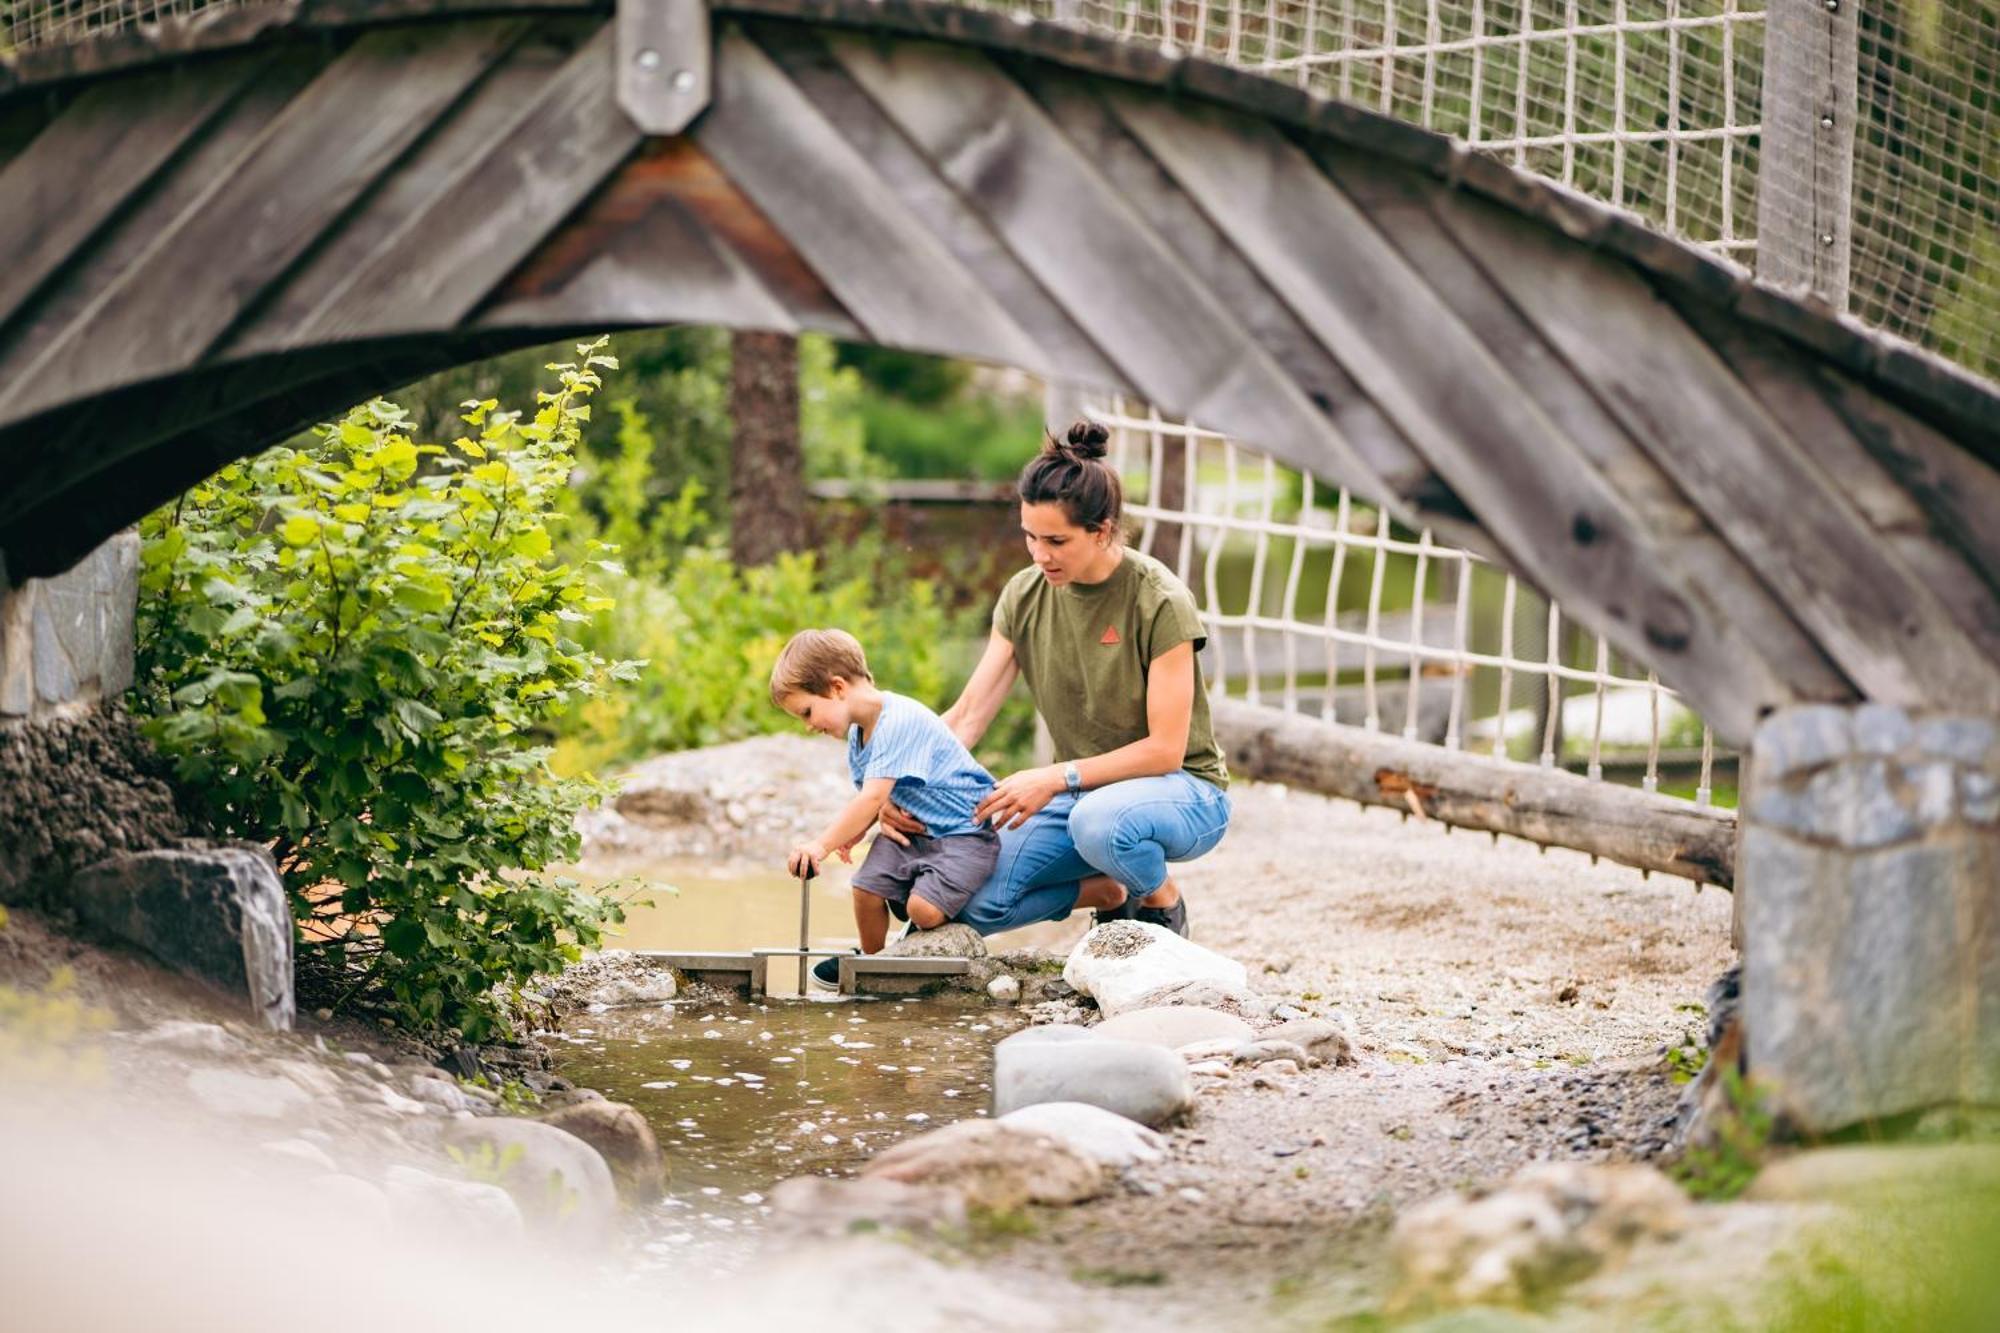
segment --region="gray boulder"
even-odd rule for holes
[[[1194,1104],[1194,1090],[1184,1062],[1175,1052],[1159,1046],[1104,1038],[1085,1040],[1004,1043],[995,1050],[994,1113],[1001,1116],[1024,1107],[1051,1102],[1080,1102],[1096,1106],[1156,1129],[1186,1118]]]
[[[284,888],[268,850],[249,844],[219,844],[121,854],[85,868],[71,880],[71,897],[80,921],[92,930],[147,953],[169,968],[212,981],[245,998],[259,1021],[273,1030],[290,1030],[295,1016],[293,989],[293,924]]]
[[[1027,1027],[1011,1034],[998,1043],[996,1050],[1018,1045],[1053,1044],[1092,1040],[1096,1037],[1093,1029],[1072,1024],[1050,1023]]]
[[[1165,1140],[1154,1130],[1098,1106],[1073,1102],[1053,1102],[1024,1107],[1006,1114],[996,1123],[1045,1134],[1112,1169],[1122,1169],[1163,1159],[1167,1150]]]
[[[957,922],[949,922],[933,930],[914,931],[886,946],[881,953],[888,957],[982,959],[988,956],[983,938],[970,926]]]

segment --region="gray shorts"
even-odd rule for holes
[[[880,834],[850,883],[856,887],[900,906],[914,894],[938,909],[947,919],[954,918],[992,874],[1001,848],[998,834],[988,827],[970,832],[939,837],[913,836],[907,848]]]

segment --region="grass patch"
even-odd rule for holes
[[[1160,1287],[1166,1284],[1166,1275],[1158,1270],[1129,1270],[1078,1266],[1071,1270],[1071,1278],[1079,1283],[1117,1288],[1130,1287]]]

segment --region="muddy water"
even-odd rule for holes
[[[669,1197],[647,1221],[647,1250],[664,1259],[702,1251],[709,1262],[728,1265],[769,1215],[767,1196],[776,1182],[803,1173],[847,1174],[894,1141],[942,1124],[987,1113],[993,1043],[1023,1022],[1014,1012],[963,996],[920,1000],[785,998],[624,1008],[577,1015],[553,1041],[559,1073],[644,1113],[661,1141],[670,1173]],[[654,906],[632,909],[618,948],[729,950],[794,945],[798,932],[799,884],[781,876],[717,878],[680,864],[619,868],[653,883]],[[844,867],[811,886],[811,933],[815,946],[851,946],[854,935]],[[789,960],[772,960],[772,982],[785,985],[794,974]]]

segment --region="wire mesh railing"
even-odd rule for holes
[[[1330,490],[1229,438],[1163,416],[1152,408],[1116,399],[1089,405],[1086,414],[1112,429],[1111,456],[1135,498],[1126,511],[1142,524],[1136,545],[1172,568],[1195,594],[1209,637],[1203,665],[1213,693],[1462,750],[1579,769],[1596,779],[1613,767],[1631,774],[1643,789],[1687,796],[1703,806],[1715,799],[1718,753],[1712,733],[1656,676],[1564,616],[1558,606],[1471,552],[1438,543],[1428,531],[1408,532],[1343,489]]]

